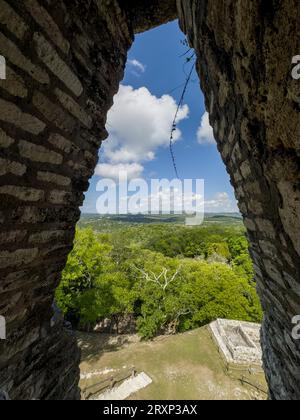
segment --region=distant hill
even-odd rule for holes
[[[160,224],[164,223],[175,224],[185,224],[186,215],[182,215],[121,215],[103,216],[96,214],[84,214],[84,212],[81,216],[81,222],[93,222],[102,220],[104,221],[124,223],[133,224]],[[241,222],[243,217],[238,213],[205,213],[205,222],[228,223],[228,224],[232,223]]]

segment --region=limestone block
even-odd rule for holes
[[[78,78],[66,63],[60,57],[53,47],[45,38],[41,33],[34,33],[34,40],[36,47],[37,52],[40,58],[43,62],[55,76],[59,79],[78,97],[83,93],[83,87]]]

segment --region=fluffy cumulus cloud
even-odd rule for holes
[[[102,178],[106,178],[111,179],[118,181],[118,180],[123,181],[127,178],[128,180],[140,177],[143,171],[143,166],[137,163],[126,164],[122,163],[116,164],[105,163],[103,164],[98,164],[96,168],[95,174]]]
[[[211,200],[207,200],[204,204],[206,213],[207,212],[217,213],[232,212],[239,212],[236,201],[235,200],[231,200],[229,196],[226,192],[220,192],[215,195]]]
[[[209,116],[208,112],[205,112],[205,113],[202,117],[199,129],[198,130],[197,135],[198,143],[202,145],[207,144],[215,144],[215,140],[214,136],[213,129],[210,124],[209,120]]]
[[[106,176],[110,176],[111,173],[123,168],[141,173],[143,168],[141,163],[155,159],[156,150],[160,147],[168,147],[172,123],[177,109],[177,104],[173,97],[165,95],[159,98],[151,94],[149,90],[144,87],[136,89],[130,86],[125,86],[121,85],[118,93],[114,99],[114,105],[108,115],[107,128],[110,134],[108,140],[104,143],[102,151],[105,164],[98,165],[96,172],[97,175]],[[180,108],[178,115],[177,124],[188,117],[189,109],[186,104]],[[176,143],[181,137],[181,132],[178,128],[173,136]]]

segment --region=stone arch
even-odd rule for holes
[[[134,34],[179,17],[181,26],[198,55],[198,70],[219,149],[231,177],[248,232],[258,287],[265,313],[262,336],[265,367],[270,388],[270,396],[275,399],[300,399],[299,362],[299,342],[291,339],[292,317],[300,313],[300,243],[297,229],[300,224],[299,161],[299,83],[291,77],[291,55],[299,55],[299,14],[296,0],[273,1],[266,7],[258,0],[214,0],[172,0],[160,1],[74,0],[69,8],[64,0],[25,0],[21,2],[0,0],[0,51],[7,61],[7,80],[0,80],[0,226],[0,314],[6,318],[7,340],[0,342],[0,389],[14,399],[78,399],[79,355],[74,338],[63,328],[62,321],[52,309],[53,295],[72,244],[80,207],[96,162],[101,141],[108,137],[105,128],[106,116],[123,75],[127,52],[133,42]]]

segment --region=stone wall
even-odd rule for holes
[[[74,399],[79,397],[77,386],[79,354],[73,336],[63,329],[62,321],[53,315],[52,305],[54,293],[71,247],[83,197],[98,158],[98,148],[107,135],[104,127],[107,113],[122,78],[127,52],[133,40],[133,33],[146,30],[175,17],[174,0],[157,1],[77,0],[0,0],[0,53],[7,59],[7,80],[0,82],[0,313],[7,321],[7,341],[0,341],[0,390],[13,399]],[[198,54],[198,70],[219,149],[230,174],[247,228],[256,270],[257,282],[265,313],[263,332],[264,361],[272,398],[300,399],[299,343],[291,339],[292,317],[300,313],[300,244],[299,135],[300,83],[291,78],[291,58],[300,53],[300,21],[298,0],[288,0],[264,2],[259,0],[176,0],[181,25]]]
[[[262,336],[262,343],[264,350],[264,364],[270,388],[270,397],[278,399],[300,399],[300,342],[292,339],[292,318],[300,313],[300,163],[300,83],[291,77],[292,57],[300,53],[300,19],[299,2],[291,0],[263,2],[259,0],[190,0],[177,0],[182,28],[198,55],[198,70],[219,149],[231,178],[247,230],[256,271],[256,279],[265,314]]]
[[[153,28],[160,25],[167,23],[178,18],[177,7],[176,0],[119,0],[120,6],[124,11],[131,26],[135,34],[143,32]]]
[[[36,399],[79,398],[77,383],[79,379],[79,352],[74,338],[64,331],[61,321],[54,322],[52,309],[53,295],[72,244],[75,226],[88,184],[98,158],[98,148],[107,135],[104,128],[106,116],[123,75],[127,52],[133,37],[126,23],[124,14],[114,0],[87,1],[75,0],[71,2],[56,0],[41,1],[33,0],[8,1],[0,0],[0,52],[7,60],[7,80],[0,80],[0,268],[0,314],[7,319],[7,341],[0,341],[0,390],[7,392],[11,399]]]

